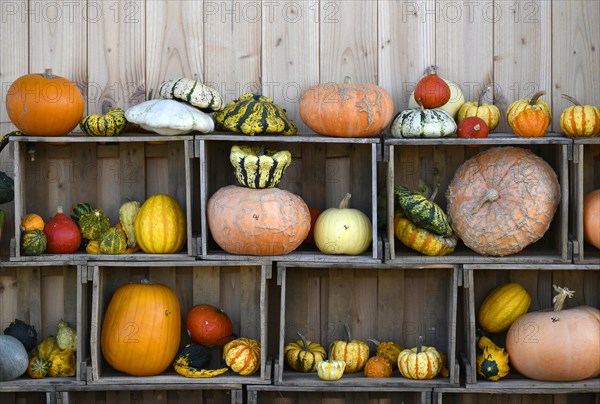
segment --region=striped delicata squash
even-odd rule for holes
[[[104,115],[93,114],[85,116],[81,121],[79,125],[83,132],[91,136],[107,137],[118,136],[126,130],[128,123],[126,119],[124,110],[120,108],[110,108],[106,114]]]
[[[214,120],[216,121],[218,129],[251,135],[258,134],[270,134],[293,135],[297,134],[297,127],[295,123],[286,116],[286,111],[275,104],[271,98],[264,96],[247,93],[240,96],[239,100],[231,102],[222,110],[214,114]]]

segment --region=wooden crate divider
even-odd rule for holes
[[[438,377],[431,380],[412,380],[402,377],[397,369],[391,378],[365,378],[362,373],[346,374],[334,385],[340,388],[355,388],[430,389],[435,386],[445,386],[459,384],[459,367],[456,360],[456,325],[458,282],[460,269],[455,266],[420,268],[393,268],[383,265],[316,264],[315,263],[278,263],[278,283],[281,287],[280,327],[278,360],[275,364],[275,384],[280,386],[332,389],[331,383],[320,380],[315,373],[302,373],[291,370],[285,365],[284,344],[298,339],[296,332],[300,331],[310,340],[327,347],[335,340],[345,339],[344,324],[349,324],[354,339],[363,340],[374,338],[383,341],[394,341],[408,347],[416,346],[418,336],[423,335],[426,345],[434,346],[448,355],[449,378]]]
[[[119,261],[132,260],[194,260],[197,249],[193,226],[195,220],[192,209],[194,142],[192,136],[169,136],[129,134],[125,136],[99,138],[74,134],[62,137],[39,137],[21,136],[11,137],[14,148],[15,198],[15,235],[12,244],[10,261],[51,261],[76,263],[88,261],[116,260],[112,255],[93,255],[85,253],[83,246],[74,254],[43,254],[39,256],[23,256],[20,250],[20,220],[27,213],[39,213],[47,222],[56,212],[57,206],[61,206],[67,216],[72,205],[81,202],[87,202],[106,213],[113,225],[119,222],[119,208],[126,200],[136,200],[142,203],[150,196],[160,193],[168,194],[176,198],[187,216],[187,243],[179,254],[154,254],[150,256],[142,252],[118,256]]]
[[[385,262],[394,263],[432,264],[521,263],[570,263],[572,253],[568,238],[568,219],[569,199],[568,162],[570,158],[571,139],[559,134],[550,134],[542,138],[517,138],[513,134],[493,133],[489,138],[473,140],[457,138],[408,139],[394,138],[384,138],[384,147],[389,150],[383,154],[387,156],[387,232],[384,239]],[[552,157],[552,164],[561,186],[561,201],[549,230],[541,240],[527,247],[520,253],[503,257],[482,256],[474,252],[460,242],[454,253],[442,257],[422,255],[402,245],[395,236],[393,224],[394,220],[394,202],[393,191],[396,184],[416,188],[419,178],[430,184],[439,184],[439,191],[435,200],[445,211],[446,207],[445,193],[458,167],[465,161],[476,154],[480,149],[494,146],[513,146],[530,148],[547,161]],[[478,150],[468,146],[474,143],[481,146]]]
[[[213,240],[207,224],[206,215],[208,199],[221,187],[237,183],[233,168],[229,163],[229,151],[233,144],[265,144],[267,148],[277,150],[286,149],[291,151],[293,156],[292,164],[283,176],[278,188],[285,189],[302,197],[309,207],[314,207],[322,211],[330,207],[336,207],[347,192],[352,194],[350,205],[362,211],[371,219],[373,234],[373,240],[370,250],[359,256],[335,255],[322,254],[314,245],[310,247],[303,245],[289,254],[268,257],[275,261],[376,263],[382,261],[382,243],[378,235],[377,222],[377,163],[381,154],[379,138],[339,138],[314,135],[292,136],[244,136],[222,133],[215,133],[196,137],[196,155],[200,160],[201,238],[200,255],[202,259],[233,260],[260,260],[266,258],[249,255],[237,256],[224,252]]]
[[[477,264],[473,265],[465,265],[463,269],[463,278],[464,338],[464,344],[461,348],[465,354],[463,363],[467,389],[476,389],[482,392],[502,392],[515,394],[540,393],[550,391],[557,392],[597,392],[600,385],[600,380],[595,379],[573,382],[545,382],[528,379],[512,369],[508,376],[496,382],[490,382],[478,378],[476,368],[476,346],[477,312],[484,299],[494,288],[508,282],[519,282],[528,292],[532,298],[529,312],[550,308],[554,294],[553,285],[565,286],[575,291],[574,297],[567,300],[566,307],[573,307],[586,304],[600,309],[600,266],[592,267],[570,265],[542,265]],[[506,347],[506,332],[487,335],[499,346]]]
[[[574,263],[579,264],[600,264],[600,250],[588,243],[584,240],[583,217],[583,202],[585,195],[596,189],[600,189],[600,138],[578,138],[574,140],[574,155],[572,165],[572,195],[574,195],[572,214],[571,220],[574,226],[573,232],[574,240],[573,238]]]
[[[78,266],[53,266],[34,263],[20,263],[16,265],[7,261],[0,269],[0,329],[4,329],[17,318],[34,326],[37,332],[38,343],[47,337],[56,335],[58,322],[62,319],[75,329],[78,337],[77,342],[76,375],[72,377],[47,377],[40,379],[32,379],[26,374],[14,380],[0,383],[0,392],[50,392],[58,385],[76,385],[83,384],[85,380],[85,368],[82,364],[89,353],[86,343],[87,329],[86,297],[87,291],[86,286],[81,283],[80,272]]]
[[[97,262],[89,264],[87,279],[93,283],[92,292],[91,329],[91,363],[87,379],[88,384],[115,385],[139,386],[143,388],[149,385],[181,386],[187,384],[199,386],[205,384],[227,389],[232,385],[271,383],[270,365],[267,360],[267,318],[268,296],[266,284],[271,277],[271,264],[266,262],[218,262],[184,262],[180,261],[166,262]],[[169,369],[160,375],[147,377],[134,377],[112,369],[102,356],[100,343],[103,317],[113,292],[121,285],[144,278],[168,285],[176,292],[180,299],[182,321],[181,346],[190,342],[185,327],[185,314],[192,306],[202,303],[211,304],[220,308],[228,314],[234,325],[234,333],[240,337],[255,338],[261,342],[261,370],[250,376],[239,376],[231,371],[214,378],[186,378]],[[215,368],[221,364],[221,349],[213,351],[211,365]]]

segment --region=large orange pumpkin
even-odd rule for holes
[[[243,254],[268,256],[286,254],[296,249],[305,239],[310,229],[311,216],[307,205],[299,196],[278,188],[254,189],[230,185],[220,189],[209,199],[207,206],[207,221],[214,240],[224,251],[233,254]]]
[[[46,69],[45,73],[39,74],[28,74],[20,77],[12,83],[8,90],[6,97],[6,108],[8,116],[16,127],[27,135],[36,136],[62,136],[68,134],[79,124],[84,112],[84,100],[81,92],[74,83],[63,77],[53,75],[51,69]]]
[[[458,168],[446,194],[447,202],[447,213],[457,236],[472,250],[482,255],[503,256],[517,253],[530,244],[540,239],[548,229],[561,199],[560,185],[553,169],[542,159],[527,149],[515,147],[496,147],[483,152],[466,161]]]
[[[176,199],[169,195],[163,194],[156,194],[147,199],[141,207],[134,221],[134,232],[137,243],[144,252],[154,254],[171,254],[179,252],[182,248],[186,240],[187,231],[185,214]]]
[[[162,284],[153,284],[146,281],[140,283],[131,283],[120,286],[114,293],[110,301],[102,324],[101,339],[101,347],[104,358],[114,369],[136,376],[150,376],[159,374],[166,370],[172,363],[179,349],[181,320],[180,307],[178,297],[172,289]]]
[[[385,129],[390,123],[394,113],[394,106],[393,99],[387,91],[379,86],[371,84],[350,84],[350,78],[346,77],[344,84],[330,83],[322,83],[309,88],[303,95],[300,101],[300,114],[303,121],[306,125],[317,133],[325,136],[346,137],[369,137],[377,135]]]
[[[506,348],[509,354],[511,364],[518,372],[531,379],[547,381],[574,381],[597,377],[600,373],[600,310],[589,306],[581,306],[563,310],[563,305],[566,298],[572,296],[574,292],[555,286],[553,288],[559,293],[554,300],[554,310],[550,310],[527,313],[520,317],[511,325],[506,338]]]
[[[600,189],[592,191],[585,196],[583,204],[583,220],[584,240],[600,250]]]

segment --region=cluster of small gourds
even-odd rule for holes
[[[477,373],[486,380],[497,381],[507,376],[511,370],[509,364],[524,376],[535,380],[564,382],[581,380],[597,377],[600,373],[600,310],[590,306],[582,306],[566,309],[564,305],[567,299],[573,296],[574,292],[565,287],[552,286],[557,293],[553,300],[554,305],[553,309],[528,312],[532,298],[522,284],[515,282],[509,282],[498,286],[488,294],[479,308],[477,318],[480,328],[477,333],[477,343],[478,353],[476,359]],[[506,344],[506,349],[496,345],[491,339],[501,335]]]
[[[334,341],[331,345],[329,358],[323,346],[318,343],[309,340],[298,331],[299,340],[288,342],[284,348],[285,363],[293,370],[306,373],[316,372],[321,380],[332,381],[340,380],[344,373],[356,373],[362,371],[365,377],[375,378],[390,377],[397,368],[401,375],[406,378],[418,380],[425,380],[432,379],[438,376],[448,377],[447,356],[432,346],[423,346],[423,337],[419,337],[418,346],[407,350],[396,342],[371,340],[376,346],[375,356],[370,356],[370,348],[366,341],[352,339],[349,327],[345,323],[346,339]]]
[[[21,252],[27,256],[36,256],[46,252],[52,254],[72,254],[80,249],[82,242],[86,245],[85,249],[88,254],[132,254],[140,250],[152,254],[170,254],[180,251],[186,239],[185,214],[176,200],[171,196],[164,194],[157,194],[148,198],[142,206],[138,201],[127,201],[119,207],[119,222],[112,227],[109,219],[102,210],[93,208],[88,202],[75,203],[70,210],[70,217],[65,216],[60,205],[55,216],[46,223],[40,215],[33,213],[25,215],[21,221]],[[171,212],[168,215],[157,214],[161,212]],[[149,235],[150,223],[154,231]]]
[[[26,373],[32,378],[37,379],[47,377],[68,377],[75,376],[76,372],[77,335],[75,330],[69,326],[67,322],[60,320],[57,325],[57,336],[49,336],[38,343],[36,327],[16,318],[4,331],[4,335],[0,336],[0,344],[3,348],[0,354],[0,381],[6,381],[15,379]]]

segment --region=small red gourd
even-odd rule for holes
[[[489,134],[489,130],[488,126],[483,119],[475,116],[470,116],[462,120],[458,126],[457,135],[460,138],[487,138]],[[476,147],[478,145],[472,144],[468,146]]]
[[[212,346],[222,347],[232,339],[233,331],[233,325],[231,320],[225,312],[214,306],[207,304],[199,304],[192,307],[186,315],[186,329],[192,340],[195,343],[211,347]]]
[[[426,76],[420,79],[415,88],[414,97],[417,101],[420,99],[424,108],[429,109],[437,108],[442,106],[450,100],[451,92],[449,85],[440,77],[436,73],[437,66],[431,66]]]
[[[321,212],[321,211],[315,208],[310,207],[309,210],[311,218],[310,226],[311,226],[308,234],[303,243],[308,244],[314,244],[314,227],[317,220]]]
[[[44,232],[47,239],[47,243],[46,252],[52,254],[68,254],[73,253],[79,249],[81,242],[81,233],[76,223],[63,213],[62,205],[57,207],[57,212],[53,218],[48,221],[44,228]]]

